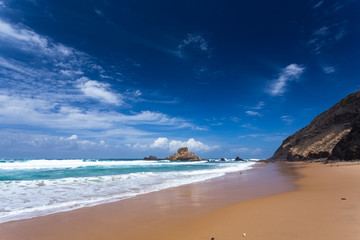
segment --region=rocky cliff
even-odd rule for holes
[[[285,139],[282,144],[270,160],[301,160],[318,159],[323,158],[328,159],[351,160],[360,159],[360,90],[343,99],[332,107],[318,116],[308,125],[294,134]]]
[[[167,160],[171,160],[188,161],[197,161],[202,159],[200,158],[193,153],[194,152],[189,152],[187,147],[183,147],[178,149],[177,153],[174,154],[168,157],[166,157]]]

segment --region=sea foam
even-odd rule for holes
[[[0,204],[0,222],[29,218],[89,206],[120,200],[151,192],[157,191],[171,187],[203,181],[222,176],[227,173],[249,169],[256,163],[252,162],[220,162],[212,163],[204,161],[198,162],[162,162],[137,160],[133,161],[106,160],[108,161],[72,159],[73,160],[45,160],[9,161],[0,163],[0,173],[13,172],[19,175],[19,179],[24,172],[33,176],[31,180],[4,180],[0,181],[0,188],[2,192]],[[38,177],[40,171],[52,172],[57,169],[61,169],[61,173],[65,176],[71,169],[78,168],[88,168],[96,172],[96,169],[107,169],[107,173],[127,168],[133,171],[119,174],[79,177],[75,171],[70,172],[73,176],[50,179]]]

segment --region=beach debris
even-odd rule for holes
[[[243,233],[243,237],[246,237],[247,236],[246,233]]]
[[[347,199],[343,197],[342,199],[341,197],[341,200],[345,200]]]

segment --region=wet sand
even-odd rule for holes
[[[182,239],[197,240],[214,238],[216,240],[255,239],[282,240],[316,240],[337,240],[341,239],[352,240],[360,240],[360,163],[340,163],[332,164],[310,163],[297,163],[293,164],[302,177],[297,181],[299,187],[298,191],[284,193],[239,203],[216,211],[195,221],[182,226],[170,234],[164,236],[160,239]]]
[[[53,240],[62,239],[117,239],[170,239],[209,240],[213,237],[217,239],[302,239],[360,239],[360,193],[358,185],[360,181],[360,164],[336,164],[297,163],[293,164],[283,163],[281,164],[262,164],[251,170],[229,174],[223,177],[204,182],[168,189],[112,203],[39,217],[31,219],[16,221],[0,224],[0,239],[12,240],[49,239]],[[340,200],[343,196],[347,200]],[[246,233],[246,238],[241,234]]]

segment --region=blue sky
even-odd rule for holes
[[[285,138],[306,125],[316,116],[344,97],[360,88],[360,2],[348,0],[278,1],[142,1],[138,0],[124,1],[90,1],[0,0],[0,158],[73,158],[83,157],[96,158],[134,158],[152,155],[164,157],[173,153],[178,147],[187,146],[201,157],[222,157],[269,158]]]

